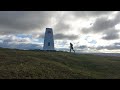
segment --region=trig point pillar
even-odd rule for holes
[[[44,43],[43,50],[49,50],[47,51],[51,50],[54,50],[54,41],[53,32],[52,28],[46,28],[44,39]]]

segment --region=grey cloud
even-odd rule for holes
[[[95,16],[98,17],[96,16],[106,15],[112,13],[112,11],[73,11],[71,12],[74,16],[79,17],[92,17],[90,16],[95,17]]]
[[[69,35],[59,34],[55,34],[54,37],[54,39],[58,39],[63,40],[65,39],[70,40],[74,40],[78,38],[78,36],[74,35]]]
[[[106,31],[111,28],[112,28],[117,24],[120,22],[120,21],[112,20],[108,20],[107,18],[104,17],[100,18],[96,19],[96,20],[92,27],[90,28],[83,28],[82,31],[84,33],[100,33]]]
[[[56,24],[54,25],[54,29],[53,27],[55,33],[59,33],[63,32],[63,33],[69,30],[70,30],[71,26],[70,28],[70,24],[66,23],[65,21],[69,20],[68,16],[69,18],[69,11],[66,12],[63,12],[65,13],[61,15],[60,13],[56,13],[59,14],[55,17],[56,19]]]
[[[120,22],[120,13],[119,11],[115,18],[115,22]]]
[[[110,40],[119,39],[119,35],[117,30],[110,30],[104,33],[107,33],[104,35],[107,35],[101,38],[105,40]]]
[[[12,33],[27,32],[35,29],[38,28],[40,29],[47,25],[49,25],[51,22],[51,18],[55,16],[54,15],[58,12],[54,11],[0,11],[0,31],[3,32],[5,33],[3,34]],[[70,29],[70,25],[66,24],[64,21],[66,20],[67,14],[64,15],[59,17],[57,15],[56,19],[57,17],[57,23],[54,28],[55,32],[59,32],[63,31],[63,32]],[[71,15],[72,14],[75,15],[73,14],[80,16],[78,15],[87,16],[85,15],[90,16],[100,15],[112,13],[109,11],[72,11]],[[66,13],[70,14],[69,12]],[[119,18],[119,15],[118,16]]]
[[[85,45],[83,45],[78,48],[83,49],[89,48]]]
[[[116,50],[120,49],[120,46],[110,45],[112,46],[107,46],[103,47],[103,46],[97,48],[97,50],[105,49],[110,50]]]
[[[20,43],[18,44],[23,43],[29,43],[31,41],[30,38],[19,38],[14,35],[5,35],[4,38],[0,38],[1,41],[2,39],[4,45],[5,44],[16,43]]]
[[[107,47],[101,46],[99,46],[95,49],[100,50],[105,49]]]
[[[0,31],[3,32],[7,33],[9,32],[13,32],[13,33],[17,31],[20,32],[26,32],[37,28],[41,28],[50,23],[50,20],[53,15],[53,12],[51,11],[46,12],[48,11],[0,11]]]
[[[95,22],[92,27],[88,28],[84,28],[82,29],[82,33],[99,33],[109,30],[109,29],[114,27],[116,24],[120,23],[120,12],[119,12],[114,19],[110,20],[106,17],[103,17],[97,18]]]
[[[71,14],[75,16],[80,16],[76,18],[79,18],[80,17],[81,18],[88,16],[88,17],[92,17],[92,16],[100,16],[100,15],[106,15],[106,14],[109,14],[112,13],[111,11],[69,11],[68,14]],[[70,30],[70,25],[65,23],[64,21],[65,21],[65,18],[63,18],[61,17],[58,19],[58,23],[54,26],[55,32],[57,31],[57,32],[61,32],[61,31],[64,32]],[[87,29],[82,30],[84,33],[88,33],[88,30]],[[92,28],[92,30],[95,29],[97,27],[96,25],[94,25],[94,28]],[[99,20],[95,22],[99,22]],[[100,19],[101,20],[101,19]],[[103,20],[104,20],[104,19]],[[98,26],[99,26],[99,25]],[[98,27],[99,28],[99,27]],[[90,31],[90,30],[89,30]]]
[[[100,32],[106,30],[115,26],[118,22],[116,22],[112,20],[107,20],[107,18],[103,18],[105,17],[96,19],[95,23],[93,24],[93,28],[91,28],[95,31],[93,32]]]
[[[116,50],[120,49],[120,43],[114,43],[114,44],[107,46],[99,46],[95,49],[100,50],[104,49],[111,50]],[[119,45],[118,46],[118,44],[119,44]]]
[[[20,49],[24,49],[22,50],[27,49],[25,50],[32,49],[41,49],[42,51],[42,46],[41,45],[28,43],[29,44],[22,43],[18,44],[12,43],[8,44],[4,43],[0,43],[0,47],[5,48],[9,48]]]
[[[7,39],[3,40],[3,43],[8,43],[11,42],[9,43],[15,42],[20,43],[29,42],[29,40],[25,38],[20,38],[22,39],[18,38],[20,39]]]
[[[119,39],[119,35],[117,34],[108,34],[108,35],[102,38],[102,39],[109,40]]]
[[[84,34],[92,33],[93,31],[93,29],[91,28],[82,28],[81,32]]]
[[[87,50],[89,47],[85,45],[77,46],[79,45],[73,47],[77,49],[75,50],[80,50],[78,49],[83,50]]]
[[[54,30],[58,32],[64,31],[62,32],[67,31],[70,29],[70,25],[66,24],[62,21],[60,21],[55,25]]]
[[[38,34],[37,32],[37,34],[33,34],[32,37],[33,38],[44,38],[45,33]]]
[[[89,48],[89,49],[94,50],[98,50],[96,51],[105,49],[108,50],[120,50],[120,43],[113,43],[113,44],[105,46],[100,46],[96,47],[92,46],[94,47],[89,46],[91,47],[84,45],[77,47],[78,48],[85,50]]]
[[[20,49],[41,49],[42,51],[42,46],[37,44],[23,44],[23,43],[15,46],[17,47],[15,48]]]
[[[115,30],[114,26],[119,23],[120,23],[120,13],[118,13],[114,19],[110,20],[109,20],[105,17],[97,18],[95,22],[91,28],[84,28],[80,31],[85,34],[90,33],[102,33],[102,34],[106,36],[102,37],[102,39],[109,40],[119,39],[119,33],[118,35],[119,31],[117,30]]]
[[[0,47],[7,48],[21,49],[41,49],[42,47],[42,45],[38,44],[32,44],[30,38],[19,38],[14,35],[7,35],[9,36],[5,35],[5,37],[1,39],[3,42],[0,42]]]
[[[120,43],[114,43],[114,45],[120,45]]]

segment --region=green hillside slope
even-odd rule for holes
[[[20,50],[2,49],[1,47],[0,52],[0,79],[119,79],[120,77],[120,58],[116,57],[107,57],[91,55],[81,55],[73,54],[65,52],[51,52],[33,51],[24,51]]]

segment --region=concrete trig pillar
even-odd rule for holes
[[[44,40],[44,43],[43,50],[54,50],[54,41],[53,32],[52,28],[46,28]]]

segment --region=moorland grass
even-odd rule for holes
[[[52,52],[34,51],[17,50],[13,49],[6,49],[0,48],[0,79],[119,79],[120,77],[120,58],[118,57],[114,57],[90,55],[80,54],[76,54],[65,52]]]

